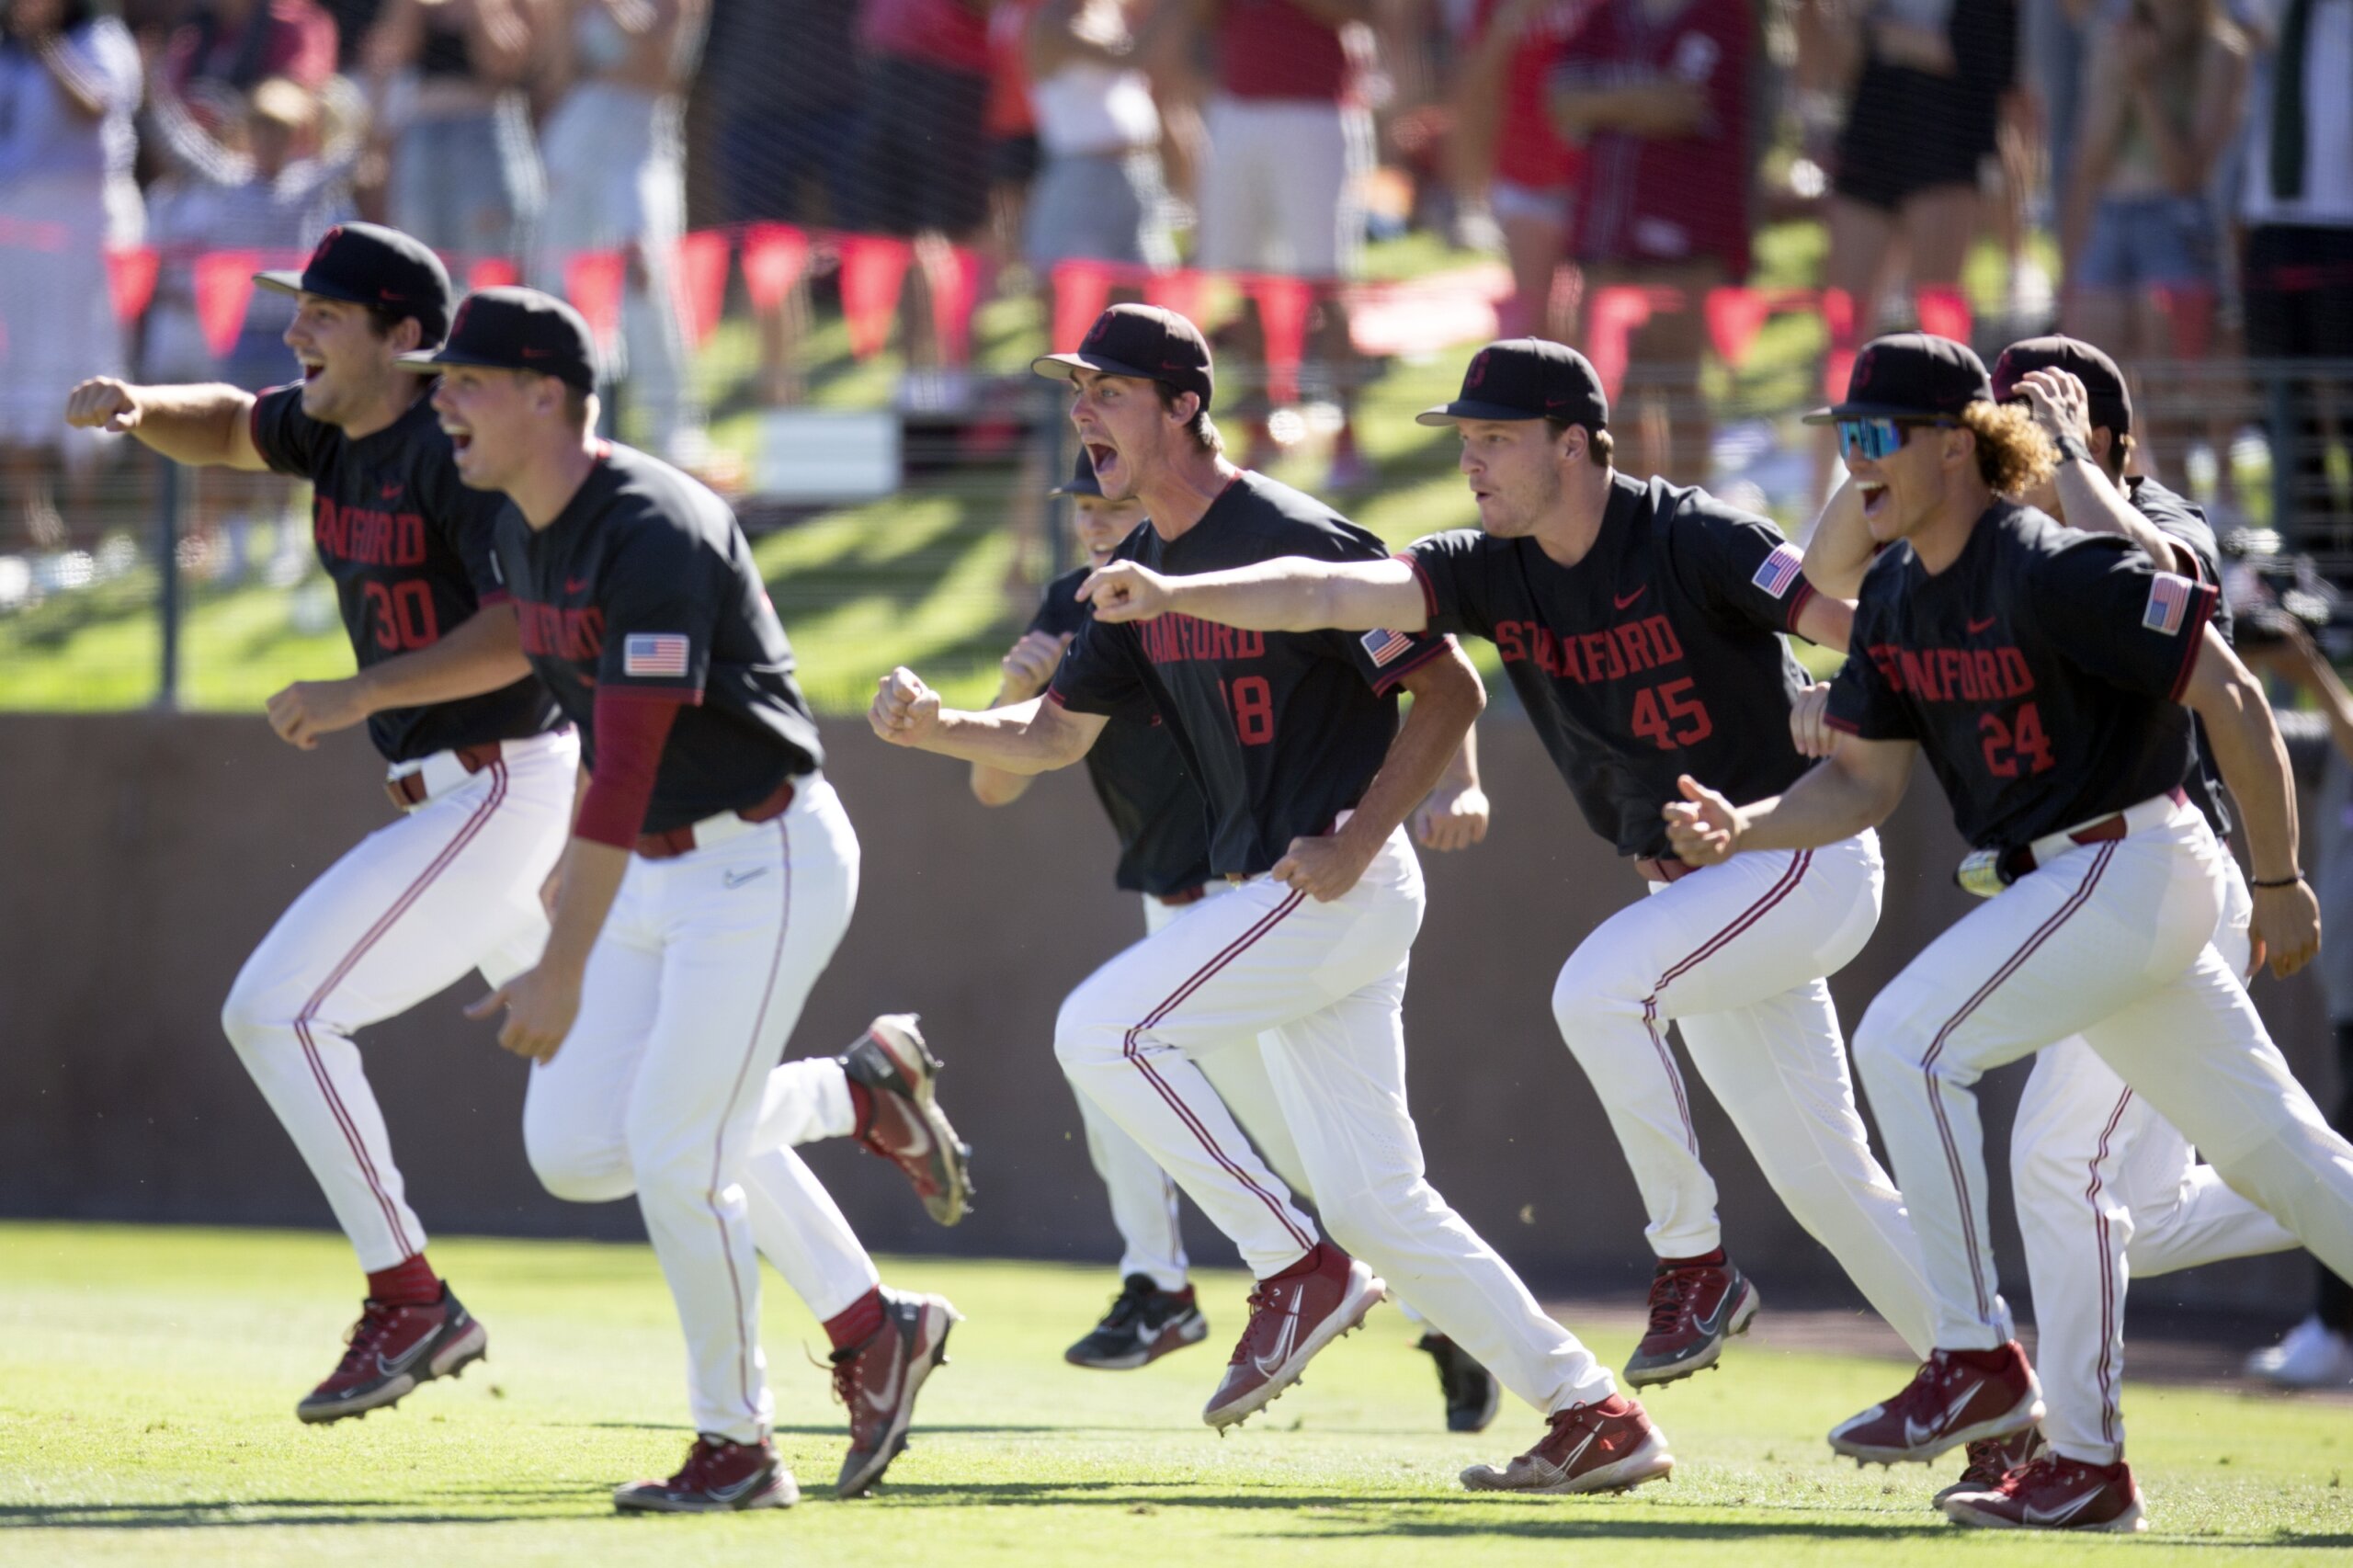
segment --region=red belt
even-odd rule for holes
[[[385,788],[394,806],[404,811],[423,804],[428,798],[426,786],[421,770],[386,779]],[[501,743],[494,742],[477,745],[456,748],[454,754],[468,775],[476,773],[498,760],[502,754]]]
[[[1191,887],[1161,895],[1154,895],[1158,903],[1166,907],[1182,907],[1199,902],[1206,896],[1206,884],[1197,884]]]
[[[1691,865],[1673,857],[1660,858],[1642,858],[1635,860],[1635,868],[1645,880],[1655,882],[1671,883],[1701,869]]]
[[[677,858],[696,848],[695,824],[656,834],[641,835],[635,844],[635,854],[649,859]],[[784,814],[795,798],[795,783],[789,778],[763,801],[733,813],[746,823],[762,823]]]
[[[2079,846],[2120,840],[2128,836],[2130,830],[2126,813],[2120,812],[2068,833],[2067,839]],[[2018,846],[2005,856],[2002,868],[2006,881],[2015,881],[2018,877],[2031,873],[2039,866],[2030,846]],[[2165,796],[2178,805],[2187,802],[2186,790],[2177,786]]]

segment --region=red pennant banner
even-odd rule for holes
[[[1113,281],[1110,269],[1101,263],[1081,260],[1063,262],[1052,270],[1054,305],[1051,346],[1055,352],[1067,351],[1076,347],[1107,304]]]
[[[1619,396],[1631,358],[1631,334],[1649,321],[1654,310],[1649,290],[1637,285],[1616,285],[1594,290],[1587,311],[1587,354],[1602,383],[1606,397],[1614,403]]]
[[[871,358],[887,345],[913,247],[904,240],[868,234],[844,234],[838,238],[841,296],[853,355],[860,359]]]
[[[1264,335],[1269,401],[1278,405],[1295,402],[1299,396],[1298,374],[1303,357],[1306,324],[1313,300],[1312,286],[1302,278],[1262,275],[1250,280],[1249,289],[1257,304]]]
[[[1208,280],[1203,274],[1188,269],[1154,275],[1143,283],[1143,295],[1147,302],[1183,316],[1199,325],[1202,320],[1207,302]]]
[[[948,247],[931,252],[925,258],[925,271],[929,283],[933,324],[944,364],[962,367],[969,361],[972,321],[978,302],[982,261],[977,253],[961,247]]]
[[[159,268],[159,254],[152,247],[108,248],[104,257],[112,305],[119,320],[127,324],[142,315],[153,297]]]
[[[192,280],[199,324],[209,351],[217,358],[225,357],[233,350],[243,327],[253,286],[252,276],[262,261],[259,253],[252,251],[216,251],[197,256],[192,266]]]
[[[581,313],[601,352],[608,349],[619,337],[627,271],[625,256],[618,251],[578,252],[567,259],[563,271],[564,292],[569,301]]]
[[[811,246],[804,232],[788,224],[764,222],[752,225],[745,233],[742,247],[742,262],[748,294],[756,311],[767,314],[781,308],[786,298],[806,269]]]
[[[683,329],[691,347],[699,347],[708,341],[720,321],[727,277],[730,247],[727,234],[723,231],[709,230],[686,233],[677,244],[673,278],[673,294]]]
[[[473,261],[467,272],[465,289],[472,291],[498,287],[510,287],[521,283],[520,269],[515,261],[502,256],[483,256]]]
[[[1915,291],[1915,311],[1923,332],[1965,343],[1971,339],[1972,312],[1964,292],[1956,286],[1924,286]]]
[[[1745,288],[1726,287],[1709,290],[1703,305],[1711,341],[1719,358],[1735,371],[1744,366],[1755,341],[1769,313],[1771,301],[1762,292]]]

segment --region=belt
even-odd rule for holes
[[[1635,860],[1635,868],[1646,881],[1662,883],[1672,883],[1704,868],[1695,867],[1672,856],[1661,858],[1642,858]]]
[[[395,808],[404,812],[415,808],[501,758],[503,743],[493,742],[437,753],[424,759],[415,769],[385,779],[385,789]],[[451,772],[452,765],[461,772]]]
[[[795,781],[788,779],[767,797],[755,804],[734,812],[719,813],[679,828],[640,835],[634,846],[636,855],[648,859],[667,859],[721,842],[784,814],[796,797]]]
[[[1203,883],[1182,889],[1165,894],[1154,896],[1160,904],[1168,907],[1182,907],[1199,902],[1207,895],[1207,884]]]
[[[1979,896],[1990,896],[2075,847],[2120,840],[2165,823],[2187,800],[2185,789],[2179,787],[2098,819],[2040,837],[2027,845],[1998,851],[1976,851],[1965,858],[1955,877],[1961,887]]]

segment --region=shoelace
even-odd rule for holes
[[[1997,1439],[1976,1439],[1967,1444],[1965,1468],[1960,1479],[1962,1483],[1997,1487],[2009,1472],[2006,1440]]]
[[[1678,1325],[1691,1294],[1699,1282],[1699,1270],[1674,1270],[1659,1276],[1654,1286],[1648,1329],[1649,1334],[1670,1333]]]
[[[1124,1329],[1147,1315],[1150,1296],[1157,1291],[1148,1284],[1125,1287],[1120,1294],[1116,1298],[1102,1322],[1101,1326],[1108,1329]]]
[[[1278,1281],[1263,1280],[1255,1285],[1246,1299],[1249,1315],[1245,1332],[1238,1341],[1229,1365],[1242,1365],[1252,1359],[1255,1354],[1251,1347],[1266,1309],[1272,1305],[1279,1291]]]
[[[364,1368],[377,1353],[381,1338],[390,1330],[401,1309],[372,1301],[364,1303],[362,1315],[346,1333],[347,1350],[337,1369],[338,1375]]]
[[[1998,1488],[2005,1495],[2016,1495],[2030,1485],[2056,1479],[2062,1460],[2055,1453],[2046,1453],[2006,1473]]]

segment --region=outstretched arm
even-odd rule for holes
[[[1836,753],[1805,774],[1782,795],[1739,807],[1687,776],[1678,780],[1685,800],[1662,807],[1677,857],[1694,866],[1716,865],[1740,850],[1813,848],[1849,837],[1883,821],[1901,801],[1911,773],[1917,743],[1907,741],[1868,741],[1850,734],[1842,736]]]
[[[140,386],[100,376],[80,383],[68,397],[67,425],[130,434],[174,461],[199,466],[222,466],[258,472],[267,466],[252,441],[249,423],[255,400],[253,394],[225,384]]]
[[[1169,577],[1131,562],[1116,561],[1092,573],[1078,587],[1078,597],[1094,603],[1098,619],[1117,623],[1177,613],[1245,630],[1277,631],[1392,630],[1411,632],[1427,628],[1427,603],[1412,568],[1395,559],[1336,564],[1290,556],[1228,571]]]
[[[1031,775],[1071,765],[1086,755],[1107,722],[1104,716],[1070,711],[1047,697],[979,712],[943,709],[938,695],[911,671],[901,665],[881,679],[869,721],[878,737],[897,745],[933,752],[1009,773]]]

